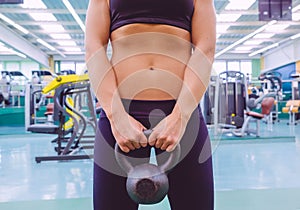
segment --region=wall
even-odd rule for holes
[[[296,71],[299,75],[300,74],[300,60],[296,62]]]
[[[261,60],[259,59],[253,59],[252,62],[252,77],[255,81],[257,79],[260,74],[261,70]]]
[[[269,53],[266,53],[264,56],[264,69],[272,69],[288,64],[293,62],[300,61],[300,39],[297,40],[296,39],[293,43],[289,43],[280,47]]]
[[[23,74],[29,78],[31,78],[31,70],[35,70],[40,69],[40,65],[38,63],[34,62],[21,62],[21,69],[20,69]]]
[[[1,61],[2,66],[3,70],[14,71],[21,71],[26,77],[31,78],[31,70],[38,69],[40,69],[40,65],[36,62],[30,61]]]

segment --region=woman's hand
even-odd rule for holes
[[[113,116],[110,121],[111,125],[112,132],[121,150],[127,153],[131,150],[133,150],[137,149],[141,147],[146,147],[148,143],[146,142],[148,141],[146,136],[144,135],[143,131],[147,129],[142,125],[142,124],[126,113],[124,115],[124,113],[121,115]]]
[[[171,114],[166,117],[154,127],[152,132],[148,140],[149,145],[154,146],[161,149],[166,151],[169,152],[173,151],[177,145],[180,141],[185,131],[187,123],[188,123],[188,118],[183,116],[181,112],[179,111],[174,110]]]

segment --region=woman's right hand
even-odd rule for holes
[[[110,120],[112,132],[119,146],[122,151],[127,153],[131,150],[133,150],[137,149],[141,147],[146,147],[148,143],[148,138],[144,135],[143,131],[147,129],[139,122],[133,118],[133,117],[126,113],[126,114],[114,116]]]

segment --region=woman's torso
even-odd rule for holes
[[[122,98],[141,100],[161,100],[176,99],[181,89],[185,68],[191,54],[191,39],[190,32],[181,28],[163,24],[132,23],[118,28],[111,33],[112,55],[111,62],[114,69],[119,90],[120,96]]]

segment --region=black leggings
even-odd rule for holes
[[[169,182],[170,186],[168,196],[172,210],[213,210],[214,202],[214,194],[212,162],[210,142],[206,125],[199,106],[192,115],[180,144],[181,146],[181,158],[179,163],[171,170],[168,173]],[[138,209],[138,205],[133,202],[127,194],[125,185],[126,181],[126,176],[115,161],[114,150],[115,140],[112,134],[110,124],[104,112],[102,111],[99,118],[94,151],[95,156],[94,161],[94,193],[93,198],[94,206],[94,210],[134,210]],[[175,104],[175,100],[163,101],[140,101],[136,100],[132,101],[126,100],[122,101],[129,114],[148,128],[152,128],[162,119],[167,115],[171,113]],[[150,147],[145,147],[130,152],[126,155],[145,161],[145,158],[149,157],[150,151]],[[155,148],[158,164],[165,160],[167,153]]]

